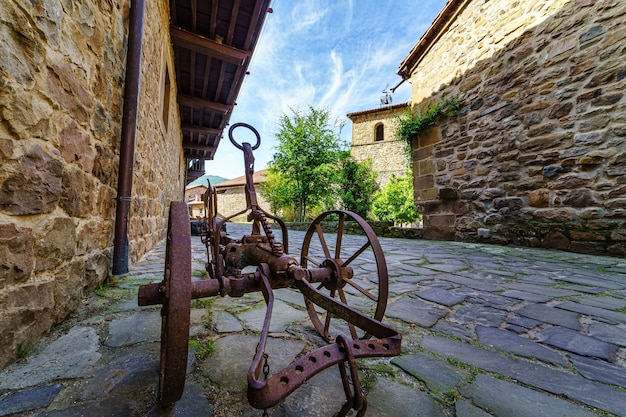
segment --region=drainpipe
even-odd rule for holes
[[[114,243],[112,275],[122,275],[128,272],[129,242],[128,230],[129,226],[136,134],[138,106],[140,87],[140,78],[145,0],[131,0],[125,82],[121,134],[119,170]]]

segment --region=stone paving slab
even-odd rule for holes
[[[454,292],[445,290],[440,288],[431,288],[423,291],[418,292],[416,295],[425,300],[449,307],[451,307],[464,301],[466,297],[462,295],[455,294]]]
[[[555,305],[555,307],[565,310],[571,311],[589,316],[603,319],[612,324],[626,324],[626,314],[619,312],[591,306],[585,305],[570,301],[566,301]]]
[[[408,386],[392,381],[384,379],[379,379],[370,391],[368,395],[368,407],[365,417],[388,417],[411,416],[445,417],[445,415],[436,401],[426,393]]]
[[[451,274],[443,274],[437,278],[468,287],[477,291],[492,292],[500,291],[502,289],[499,285],[489,282],[487,282],[459,275]]]
[[[208,401],[206,397],[204,388],[194,381],[187,381],[181,400],[176,403],[172,409],[168,410],[163,410],[158,407],[151,408],[146,414],[146,417],[189,417],[193,416],[212,417],[214,413],[214,408]]]
[[[594,322],[589,325],[588,330],[588,335],[597,339],[620,346],[621,347],[626,347],[626,329],[621,327],[604,323]]]
[[[577,299],[578,303],[584,304],[600,308],[612,310],[621,310],[626,308],[626,299],[609,296],[599,296],[597,297],[582,297]]]
[[[570,355],[569,357],[577,371],[587,379],[593,380],[622,387],[626,386],[626,372],[623,366],[614,365],[602,360],[574,355]]]
[[[545,344],[570,352],[585,356],[595,357],[609,361],[613,358],[617,350],[617,346],[609,343],[604,342],[568,329],[556,327],[547,327],[539,332],[538,336],[540,341]]]
[[[516,311],[517,314],[546,323],[560,326],[576,330],[580,329],[579,315],[573,312],[548,306],[543,304],[530,304],[523,307]]]
[[[455,402],[455,409],[456,417],[493,417],[493,415],[487,412],[480,408],[473,405],[470,401],[466,400],[460,400]]]
[[[380,242],[388,258],[391,295],[384,320],[403,335],[403,352],[398,358],[358,359],[359,371],[369,403],[367,416],[501,417],[523,415],[626,416],[626,262],[620,259],[532,249],[453,242],[438,242],[381,238]],[[246,373],[256,346],[266,304],[259,292],[238,298],[216,297],[193,305],[191,334],[195,340],[187,365],[187,381],[182,399],[170,411],[155,407],[159,365],[160,307],[136,307],[136,288],[143,283],[162,280],[165,250],[163,243],[101,294],[88,295],[77,315],[58,328],[28,357],[0,372],[0,410],[10,410],[10,417],[68,417],[83,416],[134,417],[197,416],[261,416],[246,401]],[[310,323],[301,294],[295,289],[275,290],[276,309],[272,320],[275,325],[268,350],[272,373],[289,364],[294,357],[326,344]],[[331,416],[338,412],[345,400],[336,366],[330,368],[306,383],[268,413],[272,416]],[[376,267],[370,252],[354,260],[355,279],[375,290]],[[200,278],[206,250],[198,237],[191,237],[195,280]],[[350,305],[369,312],[373,303],[351,289],[346,291]],[[304,232],[289,232],[290,251],[298,260]],[[345,251],[358,250],[364,238],[346,236]],[[331,335],[349,332],[344,322],[331,319]],[[237,237],[247,233],[250,225],[228,225]],[[322,256],[320,249],[311,247],[311,256]]]
[[[161,316],[159,311],[152,311],[143,313],[136,313],[131,316],[117,320],[112,321],[109,326],[109,332],[108,336],[104,342],[105,346],[114,347],[119,347],[138,343],[159,341],[161,334]]]
[[[453,365],[446,360],[435,356],[427,352],[418,352],[418,354],[401,356],[391,360],[391,363],[397,366],[424,383],[431,392],[440,396],[454,388],[469,376],[468,372]]]
[[[541,295],[555,298],[560,297],[570,297],[578,295],[577,291],[569,289],[555,288],[550,287],[546,285],[539,285],[527,282],[511,282],[504,285],[506,289],[510,289],[524,291]],[[547,283],[552,285],[555,281],[548,279]],[[537,282],[534,279],[533,282]]]
[[[521,382],[527,385],[535,387],[556,395],[561,395],[618,415],[625,415],[626,409],[626,393],[602,384],[597,383],[567,372],[555,370],[544,366],[481,349],[464,343],[436,337],[426,336],[421,343],[421,347],[448,357],[452,357],[458,360],[486,371],[503,375]]]
[[[213,323],[215,330],[219,333],[226,333],[239,332],[243,331],[243,326],[235,316],[227,312],[223,311],[217,311],[213,313]]]
[[[497,327],[504,323],[508,313],[505,311],[486,305],[476,305],[466,304],[458,308],[454,316],[451,316],[449,320],[453,322],[470,326],[479,325]]]
[[[502,293],[502,296],[504,296],[521,300],[533,302],[538,303],[544,303],[550,301],[552,297],[534,293],[517,290],[510,290]]]
[[[75,327],[66,334],[55,341],[45,348],[42,353],[34,357],[23,366],[16,366],[10,367],[0,375],[0,390],[7,389],[20,389],[67,378],[77,378],[86,375],[102,355],[96,351],[99,342],[98,337],[94,329],[87,327]]]
[[[477,326],[476,331],[478,338],[478,342],[483,345],[489,347],[505,352],[521,356],[527,358],[535,358],[540,361],[563,367],[567,367],[568,363],[567,359],[555,351],[509,331],[491,327]]]
[[[62,385],[58,384],[51,385],[47,385],[13,393],[0,398],[0,416],[6,416],[14,414],[46,407],[50,404],[62,389]]]
[[[272,316],[270,323],[270,332],[283,332],[291,324],[308,318],[307,314],[288,305],[279,300],[274,300]],[[255,332],[260,332],[263,327],[265,317],[266,305],[264,301],[254,306],[253,308],[239,315],[239,319],[243,321],[244,327]]]
[[[580,284],[590,286],[598,286],[606,290],[620,290],[625,288],[625,285],[622,283],[614,282],[606,279],[601,281],[602,283],[600,286],[598,283],[598,279],[593,277],[570,275],[566,275],[564,276],[560,276],[555,280],[569,283]]]
[[[399,319],[407,323],[411,323],[426,328],[432,327],[438,320],[447,314],[447,310],[432,304],[428,304],[418,299],[404,298],[396,301],[388,305],[385,316]]]
[[[545,324],[539,320],[532,319],[530,318],[513,315],[508,318],[507,322],[510,324],[517,325],[523,327],[527,329],[532,329],[543,324]]]
[[[529,416],[538,417],[594,417],[594,413],[579,406],[574,405],[563,400],[514,384],[478,373],[475,380],[469,387],[461,388],[460,392],[469,398],[477,405],[488,410],[496,417],[525,417]]]
[[[215,352],[199,365],[206,376],[220,387],[230,389],[240,389],[246,386],[248,369],[252,361],[259,338],[255,336],[231,335],[218,339],[215,343]],[[296,340],[285,340],[274,338],[269,338],[266,350],[270,367],[270,376],[287,366],[303,349],[306,343]]]
[[[461,325],[457,325],[439,321],[432,329],[435,334],[441,334],[460,339],[464,340],[469,343],[473,342],[474,336],[474,332],[468,327]]]
[[[338,367],[330,367],[327,371],[315,376],[300,389],[297,390],[283,402],[270,410],[269,414],[273,417],[294,417],[298,416],[319,417],[331,416],[341,409],[345,402],[345,398],[343,394],[343,387]]]

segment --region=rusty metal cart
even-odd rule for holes
[[[395,356],[400,354],[401,334],[382,323],[388,296],[388,276],[383,251],[373,230],[361,217],[352,212],[336,210],[323,213],[313,221],[305,235],[299,262],[288,254],[288,233],[284,221],[259,207],[253,181],[254,167],[253,151],[260,146],[260,136],[254,128],[240,122],[229,129],[229,137],[234,146],[243,151],[246,174],[245,194],[247,206],[241,211],[223,219],[217,217],[217,195],[211,184],[204,196],[206,233],[202,238],[207,248],[208,260],[206,267],[210,279],[191,281],[191,246],[188,209],[184,202],[171,202],[168,227],[165,272],[163,282],[140,286],[138,305],[162,305],[162,322],[160,376],[158,403],[164,407],[171,406],[181,398],[185,382],[188,351],[191,299],[220,296],[239,297],[247,293],[261,291],[267,305],[263,328],[248,373],[248,400],[253,407],[265,410],[274,406],[315,375],[335,364],[339,367],[347,401],[338,415],[345,415],[353,408],[360,417],[366,411],[367,401],[362,392],[356,362],[358,358]],[[313,325],[328,344],[300,357],[285,368],[269,376],[266,347],[274,301],[273,290],[288,287],[297,289],[303,293],[306,308]],[[250,234],[239,238],[228,235],[222,226],[232,218],[246,214],[252,225]],[[353,224],[365,238],[361,246],[347,250],[344,241],[347,224]],[[371,271],[366,285],[355,277],[353,266],[366,254]],[[366,313],[349,304],[349,290],[367,297],[373,307]],[[246,127],[256,135],[256,144],[238,143],[233,137],[233,131],[239,127]],[[335,218],[337,225],[336,235],[323,232],[322,221]],[[331,335],[332,324],[342,320],[349,334]],[[268,219],[273,220],[281,229],[283,242],[276,239]],[[320,318],[314,306],[320,306],[325,312]]]

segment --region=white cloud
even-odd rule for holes
[[[291,14],[293,25],[296,31],[302,31],[306,30],[310,27],[316,25],[325,18],[328,12],[328,7],[321,8],[321,2],[301,1],[291,3],[293,7]],[[281,6],[283,7],[287,6],[287,2]]]
[[[291,109],[304,110],[310,105],[320,108],[328,108],[335,117],[346,119],[346,113],[378,107],[382,89],[395,86],[401,79],[395,74],[400,63],[445,4],[445,0],[390,0],[386,1],[374,0],[273,0],[274,13],[268,15],[249,69],[251,73],[244,82],[231,121],[251,123],[261,133],[262,145],[255,153],[257,170],[263,168],[271,158],[278,119],[282,113],[291,114]],[[215,160],[207,163],[207,172],[232,178],[244,174],[241,152],[232,147],[226,136],[220,145]],[[404,83],[394,94],[394,103],[406,102],[410,97],[410,84]],[[349,141],[351,129],[348,122],[342,134],[342,139]]]

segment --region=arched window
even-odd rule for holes
[[[381,123],[380,123],[375,126],[375,141],[383,141],[384,139],[384,125]]]

